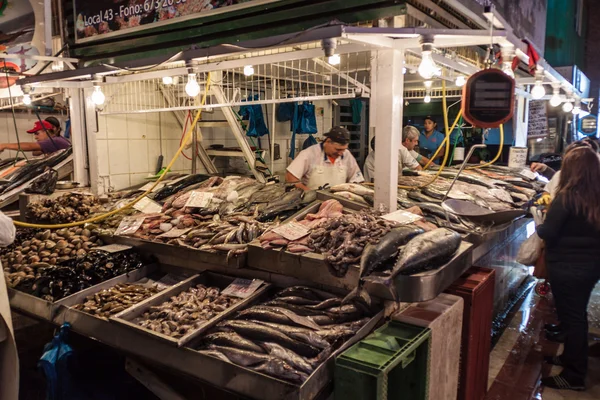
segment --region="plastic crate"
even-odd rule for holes
[[[419,327],[395,321],[391,321],[348,349],[336,358],[334,395],[336,400],[369,399],[398,399],[427,400],[428,388],[429,355],[431,333],[429,328]]]

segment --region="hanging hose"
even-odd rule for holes
[[[504,140],[504,132],[503,125],[500,125],[500,146],[497,154],[493,160],[489,162],[479,165],[468,167],[465,169],[476,169],[485,167],[493,164],[499,159],[501,155],[503,150]]]
[[[438,148],[427,164],[423,167],[423,169],[427,169],[433,162],[433,161],[437,156],[443,147],[447,147],[448,146],[450,141],[449,142],[450,132],[451,132],[455,129],[462,115],[462,111],[459,111],[459,112],[450,130],[446,132],[446,137],[442,143]]]
[[[51,225],[35,224],[13,221],[16,226],[29,228],[54,229],[67,228],[97,222],[117,214],[124,210],[129,209],[139,201],[152,192],[155,187],[163,180],[167,173],[172,167],[188,142],[191,138],[191,135],[194,130],[196,125],[202,114],[202,109],[199,109],[186,135],[185,139],[168,165],[160,176],[149,189],[132,201],[121,208],[86,220],[76,222]],[[201,101],[201,106],[205,105],[211,82],[211,73],[208,73],[206,87],[204,94]]]

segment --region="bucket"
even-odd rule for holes
[[[526,166],[528,147],[511,147],[509,153],[509,157],[508,168],[521,168]]]
[[[454,150],[453,160],[456,161],[463,161],[465,156],[465,148],[463,147],[455,147]]]

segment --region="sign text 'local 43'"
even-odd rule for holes
[[[154,23],[175,20],[180,17],[198,14],[208,14],[223,9],[231,10],[232,6],[243,7],[248,7],[256,4],[256,0],[97,0],[93,1],[87,0],[74,0],[76,19],[75,23],[78,40],[110,34],[119,34],[132,28],[149,27]]]

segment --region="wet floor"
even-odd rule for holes
[[[589,308],[589,342],[591,347],[586,392],[562,391],[540,387],[540,378],[558,374],[562,368],[549,366],[543,362],[543,356],[561,354],[562,345],[545,340],[543,325],[555,322],[555,314],[551,297],[541,297],[531,290],[510,318],[506,329],[496,344],[490,356],[489,390],[486,400],[551,400],[576,399],[583,400],[600,399],[600,283],[593,292]]]

